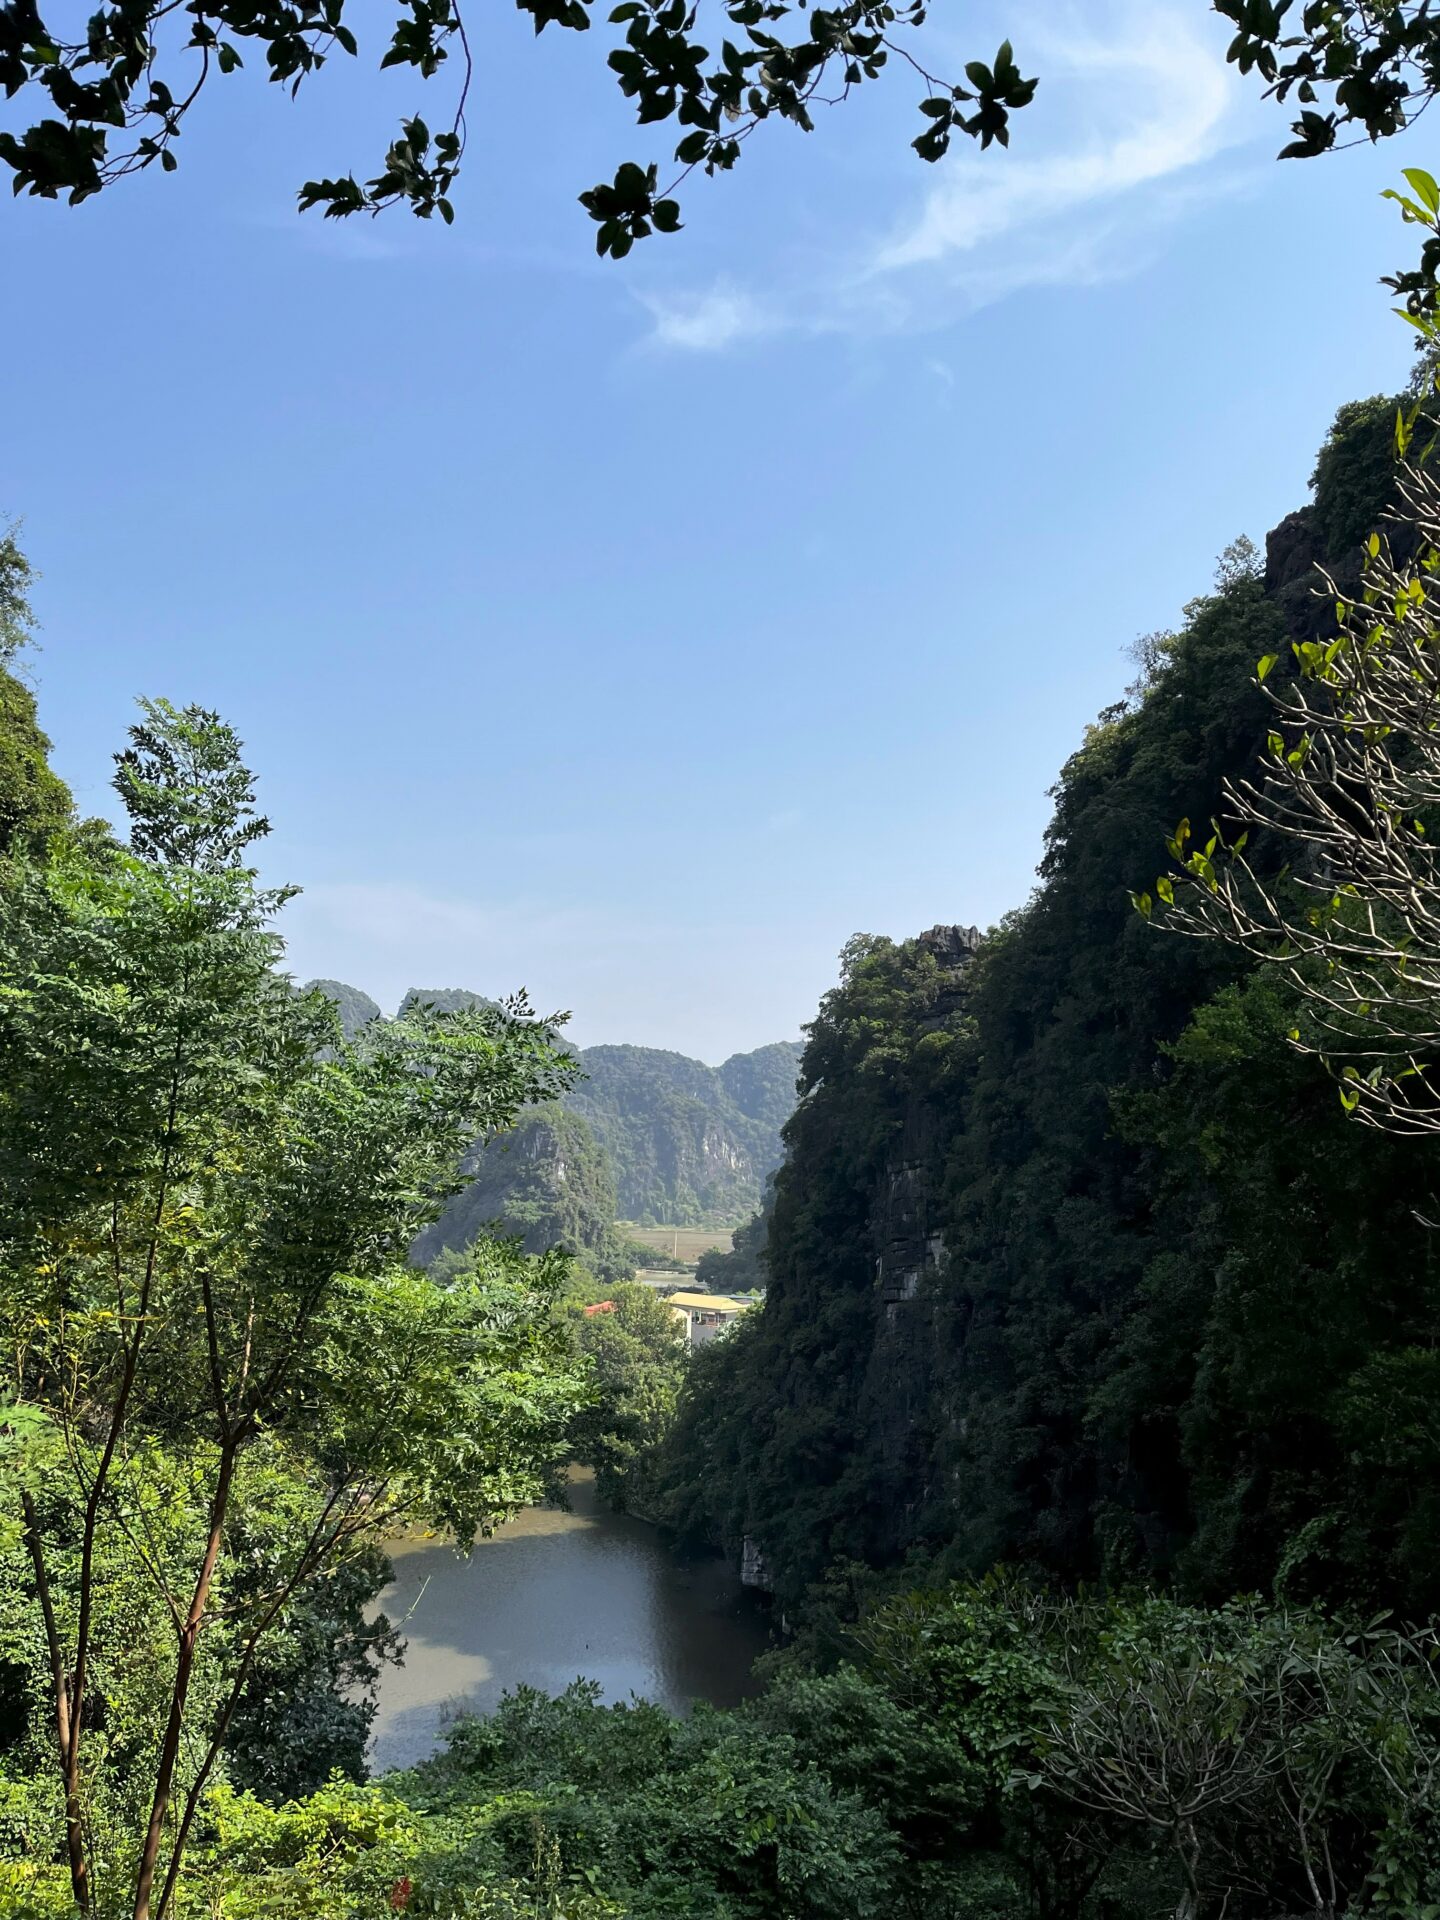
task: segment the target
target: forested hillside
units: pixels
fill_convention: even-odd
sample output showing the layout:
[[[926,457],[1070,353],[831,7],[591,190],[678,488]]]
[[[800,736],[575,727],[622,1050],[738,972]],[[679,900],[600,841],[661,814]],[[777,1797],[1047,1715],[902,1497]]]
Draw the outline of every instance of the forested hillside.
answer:
[[[1295,1008],[1277,976],[1249,974],[1227,950],[1161,933],[1133,910],[1131,891],[1151,883],[1177,819],[1208,820],[1225,776],[1247,773],[1264,738],[1266,710],[1254,669],[1334,617],[1314,590],[1317,559],[1347,588],[1392,487],[1394,401],[1345,408],[1317,461],[1314,501],[1271,535],[1265,565],[1242,545],[1226,553],[1212,592],[1189,604],[1178,631],[1142,643],[1140,676],[1124,700],[1100,715],[1060,775],[1037,894],[977,945],[968,929],[941,927],[908,942],[856,937],[810,1031],[769,1228],[766,1307],[694,1371],[672,1450],[671,1501],[677,1525],[735,1548],[749,1535],[792,1602],[836,1561],[974,1572],[1009,1559],[1072,1579],[1159,1577],[1202,1599],[1265,1588],[1425,1612],[1440,1603],[1440,1277],[1436,1270],[1431,1149],[1350,1125],[1322,1067],[1286,1046]]]

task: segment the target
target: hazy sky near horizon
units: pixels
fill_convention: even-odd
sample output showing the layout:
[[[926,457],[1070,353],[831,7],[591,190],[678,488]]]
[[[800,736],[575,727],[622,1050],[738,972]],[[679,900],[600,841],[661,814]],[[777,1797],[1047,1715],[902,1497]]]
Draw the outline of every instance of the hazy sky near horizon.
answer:
[[[367,169],[402,109],[442,122],[441,91],[341,61],[289,103],[255,74],[213,89],[171,179],[149,174],[82,208],[5,201],[5,429],[0,441],[0,512],[23,515],[45,633],[30,668],[59,767],[88,811],[110,811],[109,763],[141,693],[218,707],[244,736],[274,825],[265,872],[305,889],[285,914],[294,972],[347,979],[391,1009],[409,985],[529,990],[543,1009],[573,1009],[573,1039],[666,1045],[710,1060],[799,1031],[855,930],[904,935],[940,921],[991,923],[1030,891],[1054,778],[1088,722],[1133,675],[1125,649],[1209,585],[1217,552],[1303,503],[1314,453],[1338,404],[1402,380],[1410,347],[1376,279],[1414,251],[1381,189],[1436,157],[1424,123],[1403,139],[1308,164],[1276,163],[1285,117],[1223,65],[1228,29],[1197,0],[983,0],[934,12],[932,65],[991,55],[1006,31],[1042,87],[1005,152],[960,151],[932,170],[909,153],[921,87],[895,71],[805,136],[764,127],[732,178],[686,186],[684,233],[602,264],[575,193],[651,150],[603,70],[607,34],[533,36],[518,15],[485,18],[456,227],[389,219],[341,227],[293,214],[293,189],[312,173]]]

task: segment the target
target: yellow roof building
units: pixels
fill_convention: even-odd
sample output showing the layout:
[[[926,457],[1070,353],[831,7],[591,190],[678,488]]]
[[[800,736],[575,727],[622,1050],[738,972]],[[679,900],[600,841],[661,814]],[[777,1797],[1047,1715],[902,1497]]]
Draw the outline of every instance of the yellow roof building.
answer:
[[[684,1291],[666,1295],[666,1305],[687,1311],[736,1313],[746,1311],[754,1303],[725,1296]]]

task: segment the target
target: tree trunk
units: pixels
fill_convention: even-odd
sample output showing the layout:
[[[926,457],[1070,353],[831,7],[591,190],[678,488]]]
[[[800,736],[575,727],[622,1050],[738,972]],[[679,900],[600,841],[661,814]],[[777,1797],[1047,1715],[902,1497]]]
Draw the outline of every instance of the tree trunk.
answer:
[[[75,1906],[80,1912],[88,1912],[90,1905],[88,1864],[84,1849],[81,1806],[78,1788],[78,1741],[72,1740],[70,1692],[33,1500],[28,1492],[22,1495],[26,1543],[34,1570],[51,1668],[55,1725],[64,1789],[67,1854]]]
[[[1187,1821],[1175,1829],[1174,1841],[1184,1877],[1185,1887],[1175,1910],[1175,1920],[1199,1920],[1203,1905],[1197,1872],[1200,1849],[1199,1842],[1192,1823]]]
[[[200,1630],[205,1614],[221,1546],[235,1462],[233,1443],[227,1443],[222,1451],[211,1509],[206,1551],[197,1575],[192,1601],[180,1634],[170,1708],[157,1767],[154,1794],[135,1884],[133,1920],[150,1920],[153,1889],[163,1831],[172,1791]]]

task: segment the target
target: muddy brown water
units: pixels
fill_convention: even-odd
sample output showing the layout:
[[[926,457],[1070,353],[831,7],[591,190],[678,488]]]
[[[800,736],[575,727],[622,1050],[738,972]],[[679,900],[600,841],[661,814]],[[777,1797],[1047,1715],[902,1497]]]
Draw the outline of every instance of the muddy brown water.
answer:
[[[640,1694],[682,1714],[698,1699],[729,1707],[756,1691],[751,1664],[769,1643],[769,1614],[763,1603],[742,1588],[734,1570],[718,1559],[678,1557],[666,1548],[654,1527],[611,1511],[598,1500],[590,1471],[576,1468],[570,1473],[570,1510],[528,1509],[463,1558],[443,1542],[406,1538],[389,1545],[396,1576],[379,1603],[393,1623],[401,1624],[408,1644],[403,1665],[384,1670],[372,1735],[371,1766],[375,1772],[416,1763],[439,1746],[446,1723],[458,1713],[489,1711],[508,1688],[524,1683],[555,1694],[580,1675],[597,1681],[610,1702]]]

